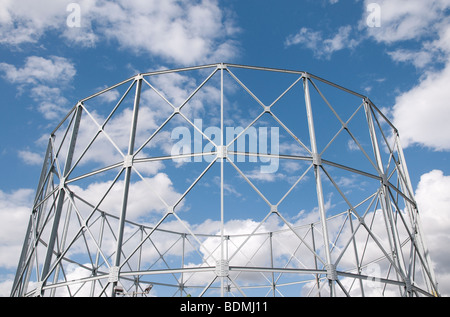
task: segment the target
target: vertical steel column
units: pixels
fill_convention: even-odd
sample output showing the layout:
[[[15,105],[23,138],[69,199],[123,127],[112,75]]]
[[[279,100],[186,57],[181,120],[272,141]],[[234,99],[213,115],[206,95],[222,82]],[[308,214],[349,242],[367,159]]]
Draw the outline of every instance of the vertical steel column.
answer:
[[[376,160],[378,169],[378,172],[381,179],[381,190],[380,192],[382,196],[380,200],[387,229],[387,233],[393,255],[393,261],[397,264],[400,276],[405,282],[405,284],[409,293],[409,281],[407,280],[406,269],[397,229],[394,220],[388,192],[388,182],[387,175],[385,174],[375,129],[368,100],[364,100],[364,106],[370,134],[372,145]]]
[[[62,250],[64,250],[67,238],[67,236],[69,229],[70,218],[72,211],[72,205],[69,204],[68,209],[66,215],[66,220],[65,218],[63,229],[60,238],[60,246],[58,250],[58,254],[60,254]],[[59,271],[62,266],[61,267],[61,262],[59,262],[56,267],[54,271],[55,271],[53,279],[53,283],[57,283],[59,278]],[[56,288],[53,288],[50,292],[50,297],[54,297],[56,293]]]
[[[348,218],[352,235],[352,241],[355,257],[355,262],[358,274],[360,275],[361,273],[361,266],[359,258],[357,245],[355,237],[355,232],[353,224],[352,215],[352,211],[348,209]],[[362,297],[365,297],[364,287],[362,279],[360,277],[359,281],[361,292]]]
[[[418,248],[417,252],[420,252],[425,259],[427,266],[424,270],[430,273],[430,284],[426,278],[425,279],[426,283],[429,288],[430,293],[434,294],[435,296],[439,296],[435,274],[434,270],[431,264],[431,260],[428,248],[423,236],[422,224],[416,202],[416,205],[413,206],[410,217],[413,222],[414,230],[415,239]],[[399,167],[402,171],[403,176],[406,178],[406,186],[410,193],[414,193],[413,188],[411,182],[409,173],[400,139],[399,133],[397,131],[396,140],[397,150],[399,157],[400,165]],[[406,201],[405,204],[409,204]],[[415,197],[414,200],[415,203]]]
[[[225,239],[224,234],[224,161],[226,158],[226,150],[224,147],[224,68],[225,68],[224,64],[220,64],[221,84],[221,128],[220,126],[221,132],[221,145],[219,150],[221,158],[221,185],[220,192],[221,200],[220,204],[221,214],[221,250],[220,265],[223,266],[225,261],[228,261],[228,258],[225,260],[225,252],[224,243]],[[225,297],[225,277],[221,275],[221,297]]]
[[[185,269],[185,246],[186,234],[182,234],[182,255],[181,268],[184,269]],[[180,297],[183,297],[184,283],[184,270],[181,274],[180,281]]]
[[[30,245],[33,244],[31,253],[27,256],[26,261],[28,268],[22,273],[27,275],[25,276],[21,276],[24,282],[21,286],[21,289],[19,295],[20,297],[26,294],[27,292],[31,274],[32,263],[37,260],[37,253],[38,240],[43,229],[46,218],[50,216],[43,214],[47,209],[50,213],[52,208],[49,210],[47,208],[47,204],[49,203],[49,199],[47,199],[37,209],[33,206],[33,213],[31,217],[33,221],[31,224],[32,235],[30,235],[30,240],[32,236],[33,241],[30,241]],[[47,175],[48,179],[47,184],[43,190],[42,197],[47,197],[47,193],[54,191],[54,184],[51,178],[51,174],[54,173],[54,165],[49,170]],[[54,134],[49,141],[53,142]],[[53,157],[51,152],[49,157]],[[36,268],[37,271],[37,265]]]
[[[323,235],[327,264],[326,266],[330,289],[330,296],[333,297],[336,295],[335,290],[335,281],[337,277],[336,270],[331,258],[330,243],[326,216],[326,212],[323,194],[323,190],[321,178],[321,172],[320,167],[322,163],[317,147],[316,139],[313,116],[309,87],[308,80],[309,82],[309,77],[306,73],[303,75],[304,85],[304,89],[307,115],[313,160],[316,182],[316,189]]]
[[[271,268],[273,269],[274,267],[273,247],[273,232],[270,232],[269,235],[270,241],[269,239],[270,245],[270,252]],[[272,270],[271,274],[272,282],[272,287],[273,297],[276,297],[276,287],[274,275],[274,273]]]
[[[26,265],[26,258],[29,251],[30,245],[31,240],[32,241],[32,226],[34,219],[34,215],[37,211],[34,207],[31,216],[30,214],[29,222],[25,237],[21,254],[19,261],[18,267],[12,289],[11,296],[15,295],[16,291],[18,296],[22,296],[21,292],[17,289],[19,282],[24,283],[23,276]],[[51,159],[51,155],[52,143],[50,138],[49,140],[45,156],[44,163],[41,173],[40,179],[38,184],[35,198],[34,205],[35,207],[41,196],[42,197],[45,197],[45,193],[43,193],[43,189],[45,184],[45,180],[48,173],[48,164]]]
[[[33,232],[31,231],[33,226],[32,227],[34,215],[30,215],[29,220],[28,226],[20,258],[18,267],[13,285],[11,293],[11,297],[15,296],[15,293],[19,297],[23,296],[22,290],[23,286],[19,288],[19,283],[23,285],[25,282],[23,275],[25,274],[26,260],[26,256],[29,250],[30,243],[32,239]]]
[[[79,103],[76,110],[71,139],[70,141],[63,174],[60,179],[59,195],[55,211],[52,229],[50,237],[47,248],[47,252],[44,263],[41,276],[41,280],[42,286],[44,286],[48,278],[50,267],[52,260],[53,255],[59,227],[62,210],[64,204],[65,196],[65,192],[64,188],[67,175],[70,172],[75,148],[81,120],[82,110],[83,108],[81,103]],[[41,295],[44,295],[44,293],[41,289]]]
[[[124,188],[122,204],[122,208],[119,220],[119,226],[117,238],[117,243],[113,271],[115,271],[117,275],[112,277],[112,297],[115,297],[115,287],[117,286],[118,282],[120,267],[122,248],[127,209],[130,183],[134,156],[134,149],[138,116],[141,91],[143,76],[141,75],[137,75],[135,80],[136,84],[136,89],[133,112],[128,150],[127,156],[125,157],[124,162],[125,175]]]
[[[103,243],[104,231],[106,220],[106,216],[104,212],[101,212],[100,228],[98,238],[98,248],[96,253],[95,262],[94,261],[95,265],[92,275],[97,277],[100,257],[100,250],[102,246]],[[95,291],[96,281],[92,281],[91,286],[90,297],[94,297]]]
[[[316,248],[314,230],[314,224],[311,224],[311,231],[312,243],[312,247],[314,251],[314,253],[316,252]],[[317,274],[315,274],[316,282],[318,293],[318,297],[321,297],[320,288],[320,282],[319,275]],[[317,256],[318,255],[314,254],[314,265],[315,270],[318,270],[318,265]]]

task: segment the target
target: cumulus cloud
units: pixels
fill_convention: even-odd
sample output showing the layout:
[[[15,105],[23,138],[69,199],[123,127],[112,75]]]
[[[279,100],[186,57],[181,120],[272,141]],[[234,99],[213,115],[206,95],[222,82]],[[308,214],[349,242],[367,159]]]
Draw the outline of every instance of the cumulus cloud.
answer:
[[[0,218],[8,221],[8,226],[2,226],[2,230],[0,230],[0,245],[2,257],[0,259],[0,267],[13,268],[18,264],[18,256],[21,250],[24,235],[27,225],[33,199],[34,191],[29,189],[20,189],[10,193],[4,192],[0,190]]]
[[[329,59],[334,52],[344,49],[350,49],[354,48],[359,44],[359,40],[351,36],[353,29],[351,26],[344,26],[339,28],[337,33],[331,37],[324,37],[323,33],[319,31],[315,31],[309,28],[303,27],[295,34],[290,35],[285,42],[285,46],[301,45],[313,51],[314,55],[319,58],[324,58]]]
[[[368,39],[391,46],[406,41],[414,41],[421,44],[421,48],[417,50],[398,48],[388,51],[389,56],[395,61],[413,63],[417,68],[422,68],[436,61],[446,62],[446,55],[449,51],[449,44],[448,18],[445,13],[450,7],[450,0],[415,1],[401,0],[384,0],[375,2],[380,10],[381,19],[379,27],[368,27],[369,14],[374,14],[368,8],[375,3],[371,0],[365,0],[363,4],[363,13],[358,25],[351,25],[341,26],[334,35],[326,36],[324,32],[311,29],[307,27],[303,27],[296,33],[289,35],[284,42],[286,46],[300,45],[313,51],[315,57],[329,59],[334,52],[346,49],[353,49]],[[337,0],[330,0],[330,4],[337,4]]]
[[[223,14],[219,8],[217,1],[205,0],[201,1],[169,1],[163,4],[157,1],[146,2],[142,1],[135,2],[119,1],[115,4],[108,4],[116,7],[111,11],[105,6],[99,6],[96,13],[101,17],[102,29],[106,37],[116,40],[123,48],[130,48],[136,51],[145,51],[180,63],[194,63],[214,55],[214,50],[218,47],[220,52],[221,32],[228,34],[233,31],[225,26]],[[134,16],[132,20],[125,17]]]
[[[176,204],[181,195],[175,189],[168,175],[163,173],[159,173],[150,178],[150,177],[134,182],[130,186],[130,197],[127,215],[128,219],[134,221],[139,219],[152,213],[160,214],[166,211],[166,207],[163,200],[170,205]],[[118,181],[113,187],[103,202],[100,208],[115,215],[119,215],[122,207],[124,181]],[[93,203],[100,199],[112,184],[109,182],[100,182],[91,184],[87,188],[82,188],[78,186],[70,186],[70,190],[87,201]]]
[[[412,1],[406,0],[384,0],[375,2],[380,6],[381,12],[381,27],[377,28],[368,28],[369,35],[379,42],[390,44],[401,41],[410,40],[416,40],[429,35],[435,28],[439,26],[438,22],[445,16],[445,10],[450,8],[450,1],[446,0],[438,0],[424,1],[416,0]],[[364,0],[365,8],[372,2],[372,0]],[[362,22],[364,24],[366,20],[364,18]]]
[[[28,56],[22,68],[6,63],[0,63],[0,74],[3,74],[3,78],[16,86],[20,94],[27,90],[31,99],[36,102],[38,111],[47,119],[51,120],[59,118],[67,111],[68,101],[63,95],[64,90],[67,89],[68,85],[76,75],[76,69],[74,64],[69,60],[65,58],[57,56],[51,56],[47,58],[36,56]]]
[[[0,297],[6,297],[10,295],[15,269],[18,263],[24,237],[27,228],[31,207],[33,200],[34,191],[30,189],[22,189],[9,192],[0,191],[0,219],[2,219],[2,227],[0,231],[0,260],[0,267],[7,270],[0,275]]]
[[[140,54],[151,54],[162,58],[168,61],[182,64],[203,62],[218,59],[226,59],[237,54],[237,45],[233,38],[238,30],[229,15],[221,10],[217,0],[191,0],[187,1],[169,0],[163,2],[159,1],[134,1],[118,0],[114,1],[96,0],[78,0],[80,11],[80,28],[71,28],[66,24],[68,15],[67,6],[73,1],[63,0],[46,0],[38,2],[30,0],[23,1],[3,1],[0,13],[0,44],[9,45],[19,45],[25,43],[35,43],[49,31],[55,31],[70,43],[90,47],[97,45],[101,41],[111,40],[122,48]]]
[[[435,0],[433,1],[382,1],[382,28],[369,29],[370,36],[380,43],[401,45],[412,41],[419,45],[419,49],[400,47],[388,53],[395,62],[411,63],[422,73],[417,84],[409,90],[402,92],[396,99],[390,114],[401,135],[403,146],[419,145],[437,151],[450,151],[450,130],[448,124],[450,114],[448,103],[450,93],[447,87],[450,80],[450,26],[448,16],[445,12],[450,8],[450,0]],[[416,191],[416,198],[421,216],[425,236],[442,295],[447,297],[450,293],[449,257],[448,246],[448,234],[450,227],[449,207],[450,203],[450,178],[438,169],[422,175]]]
[[[399,0],[395,1],[379,1],[382,17],[382,25],[378,28],[366,28],[369,37],[380,43],[391,45],[396,44],[396,48],[387,53],[395,62],[410,63],[423,73],[418,76],[419,80],[417,84],[410,89],[399,94],[390,114],[393,122],[399,130],[405,147],[417,144],[437,151],[450,150],[450,132],[447,122],[450,115],[446,101],[450,96],[447,88],[450,77],[450,29],[449,18],[445,13],[450,7],[450,1],[446,0],[420,1],[407,1]],[[417,43],[419,48],[412,48],[407,43]],[[371,2],[366,0],[365,5]]]
[[[433,56],[430,52],[424,51],[418,51],[420,52],[404,49],[399,49],[388,53],[393,60],[397,62],[402,62],[411,63],[418,68],[423,68],[429,64],[433,61]]]
[[[61,28],[62,23],[64,23],[63,15],[65,12],[66,6],[70,1],[62,1],[46,0],[39,2],[30,0],[18,1],[6,0],[2,2],[2,7],[0,10],[0,44],[9,45],[16,45],[24,43],[36,43],[46,31],[57,28]]]
[[[42,165],[43,161],[44,161],[43,156],[37,153],[29,151],[30,150],[21,150],[23,151],[19,151],[18,154],[19,158],[24,161],[27,165]]]
[[[63,82],[70,81],[75,76],[76,72],[74,65],[65,58],[56,56],[51,56],[47,59],[39,56],[31,56],[26,58],[25,64],[22,68],[18,68],[13,65],[2,63],[0,64],[0,68],[4,73],[4,78],[12,83],[23,84],[36,84],[53,83],[63,81]]]
[[[449,234],[450,230],[450,176],[446,175],[440,170],[434,170],[421,176],[416,192],[416,198],[421,216],[425,237],[437,277],[437,280],[440,286],[440,292],[445,296],[450,296],[450,276],[449,272],[450,254],[448,247],[450,240]]]
[[[415,144],[418,144],[439,151],[446,150],[450,150],[450,129],[448,122],[450,115],[450,109],[448,102],[450,95],[448,88],[448,84],[450,80],[450,63],[441,71],[427,73],[425,77],[421,79],[419,84],[410,90],[403,93],[396,98],[396,102],[392,112],[393,122],[399,130],[402,138],[402,142],[405,147]]]
[[[448,17],[445,13],[450,7],[450,1],[446,0],[418,1],[410,1],[400,0],[388,1],[385,0],[376,2],[380,6],[381,22],[380,27],[367,27],[365,17],[360,22],[360,28],[365,30],[369,38],[374,40],[379,43],[386,44],[390,47],[394,47],[394,50],[390,50],[388,54],[394,61],[410,63],[420,69],[438,62],[445,63],[448,59],[449,47],[448,40],[449,36]],[[420,45],[414,49],[403,47],[402,44],[413,42]],[[365,0],[366,7],[373,2],[370,0]],[[399,47],[395,47],[398,44],[402,45]]]

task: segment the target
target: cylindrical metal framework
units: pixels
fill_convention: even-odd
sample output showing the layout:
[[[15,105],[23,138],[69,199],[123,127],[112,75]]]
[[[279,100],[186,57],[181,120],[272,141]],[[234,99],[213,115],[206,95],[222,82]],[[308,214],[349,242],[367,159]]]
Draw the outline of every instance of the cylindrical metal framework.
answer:
[[[219,63],[208,65],[139,74],[79,101],[51,134],[11,296],[391,296],[440,296],[420,224],[420,219],[397,129],[367,97],[306,72]]]

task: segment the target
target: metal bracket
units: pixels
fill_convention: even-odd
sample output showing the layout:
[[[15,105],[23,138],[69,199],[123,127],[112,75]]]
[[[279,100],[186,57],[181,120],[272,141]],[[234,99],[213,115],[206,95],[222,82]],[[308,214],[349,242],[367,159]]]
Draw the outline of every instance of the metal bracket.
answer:
[[[108,281],[110,283],[115,283],[119,281],[119,276],[120,268],[116,266],[112,266],[114,267],[110,267]]]
[[[327,275],[328,280],[332,281],[336,281],[338,278],[337,270],[335,265],[331,264],[330,265],[326,265]]]
[[[42,281],[37,283],[35,291],[33,296],[36,297],[41,297],[42,295],[42,289],[44,285],[44,281],[43,283]]]
[[[60,183],[59,188],[60,191],[64,190],[65,186],[66,178],[64,178],[64,177],[60,179]]]
[[[321,166],[322,164],[322,162],[321,157],[319,153],[313,153],[312,158],[313,156],[313,164],[317,166]]]
[[[218,146],[217,149],[218,154],[217,152],[217,154],[219,159],[223,159],[227,157],[227,153],[228,151],[227,146]]]
[[[411,292],[412,290],[412,286],[411,279],[409,277],[405,277],[405,284],[406,290],[407,292]]]
[[[381,178],[382,184],[386,186],[389,186],[389,182],[387,178],[386,174],[382,174],[381,176],[380,174]]]
[[[127,155],[124,159],[124,168],[128,168],[133,166],[133,164],[134,156],[132,155]]]
[[[220,260],[216,262],[216,270],[215,272],[218,277],[228,277],[229,275],[229,262],[226,260]]]
[[[278,209],[277,205],[271,205],[271,213],[278,213]]]

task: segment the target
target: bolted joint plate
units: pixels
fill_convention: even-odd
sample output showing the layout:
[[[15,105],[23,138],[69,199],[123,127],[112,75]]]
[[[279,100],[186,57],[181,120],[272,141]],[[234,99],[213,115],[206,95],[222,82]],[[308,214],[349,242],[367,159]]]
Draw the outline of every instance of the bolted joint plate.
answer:
[[[133,163],[134,159],[133,155],[127,155],[124,159],[124,168],[128,168],[133,166]]]
[[[112,267],[110,267],[108,281],[110,283],[115,283],[119,281],[119,276],[120,268],[116,266]]]
[[[381,181],[382,185],[387,186],[389,186],[389,182],[388,178],[386,174],[381,174]]]
[[[313,160],[313,164],[317,166],[321,166],[322,165],[322,161],[321,156],[319,153],[313,153],[313,157],[312,155]]]
[[[331,264],[330,265],[326,265],[327,275],[328,280],[332,281],[336,281],[338,278],[337,270],[335,265]]]
[[[227,157],[227,153],[228,151],[227,146],[218,146],[217,149],[217,155],[219,159],[223,159]]]
[[[60,191],[64,190],[66,181],[66,178],[62,177],[60,180],[59,189]]]
[[[405,286],[407,291],[410,292],[412,291],[412,286],[411,279],[409,277],[405,277]]]
[[[229,275],[229,262],[226,260],[220,260],[216,262],[216,269],[215,274],[216,272],[217,277],[228,277]]]

